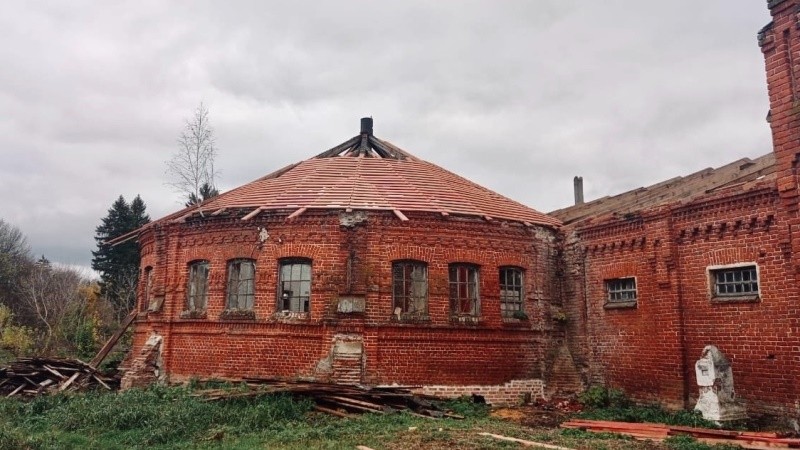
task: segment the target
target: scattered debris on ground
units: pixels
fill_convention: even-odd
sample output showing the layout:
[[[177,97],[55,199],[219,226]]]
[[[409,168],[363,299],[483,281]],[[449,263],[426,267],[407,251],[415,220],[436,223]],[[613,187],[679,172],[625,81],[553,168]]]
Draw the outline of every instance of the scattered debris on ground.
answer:
[[[202,397],[209,401],[238,398],[245,398],[277,393],[286,393],[298,397],[309,398],[315,402],[315,410],[342,417],[351,417],[355,414],[367,412],[382,414],[405,411],[413,415],[429,418],[450,418],[461,419],[465,417],[441,409],[431,398],[414,395],[408,387],[364,387],[321,383],[248,379],[244,390],[240,389],[227,390],[223,389],[208,389],[196,391],[194,395]]]
[[[119,380],[102,374],[89,364],[75,359],[34,357],[22,358],[12,362],[6,367],[0,368],[0,393],[6,397],[23,396],[31,397],[46,393],[66,391],[81,391],[98,388],[113,390],[117,388]]]
[[[600,433],[614,433],[626,435],[641,440],[649,440],[660,442],[671,436],[689,435],[699,441],[710,444],[720,444],[737,445],[747,449],[765,450],[779,448],[800,448],[800,439],[786,437],[786,435],[774,432],[759,432],[698,428],[652,423],[637,423],[574,419],[560,425],[564,428],[578,429]]]
[[[509,442],[514,442],[522,445],[528,447],[535,447],[544,448],[552,450],[575,450],[570,448],[550,444],[532,441],[515,438],[486,432],[480,432],[479,435],[493,438],[494,439]]]
[[[548,399],[537,399],[531,404],[505,408],[492,408],[491,416],[528,426],[534,428],[555,428],[568,419],[573,413],[582,411],[583,407],[577,400],[569,398]]]

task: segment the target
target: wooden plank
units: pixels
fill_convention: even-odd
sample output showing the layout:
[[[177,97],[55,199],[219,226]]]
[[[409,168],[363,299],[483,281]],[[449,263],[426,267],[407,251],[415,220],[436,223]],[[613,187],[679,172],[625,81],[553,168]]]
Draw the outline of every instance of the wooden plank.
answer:
[[[479,435],[493,438],[499,440],[518,443],[524,446],[538,447],[543,448],[554,450],[575,450],[570,448],[537,442],[531,441],[500,435],[484,432],[480,432]]]
[[[69,379],[60,386],[59,391],[65,391],[81,374],[81,372],[76,372],[76,373],[72,375]]]
[[[397,209],[393,209],[392,212],[402,221],[407,221],[409,220],[401,211]]]
[[[305,212],[306,212],[308,208],[306,207],[301,207],[289,215],[286,219],[287,220],[291,220],[301,215]]]
[[[135,309],[125,319],[118,330],[114,334],[104,345],[95,357],[90,361],[89,365],[94,371],[99,366],[118,341],[139,314]]]
[[[13,397],[14,396],[24,388],[25,384],[21,384],[13,391],[9,394],[8,393],[7,398]]]
[[[56,370],[52,368],[47,365],[42,365],[43,368],[56,376],[61,379],[67,379],[67,377],[63,375],[59,372]]]
[[[94,374],[92,374],[92,378],[93,378],[100,384],[105,388],[108,390],[112,390],[111,387]]]
[[[256,216],[260,213],[266,208],[262,207],[258,207],[240,219],[242,221],[247,221]]]
[[[351,414],[339,411],[317,405],[316,404],[313,408],[314,410],[341,417],[348,418],[350,418],[357,417]]]

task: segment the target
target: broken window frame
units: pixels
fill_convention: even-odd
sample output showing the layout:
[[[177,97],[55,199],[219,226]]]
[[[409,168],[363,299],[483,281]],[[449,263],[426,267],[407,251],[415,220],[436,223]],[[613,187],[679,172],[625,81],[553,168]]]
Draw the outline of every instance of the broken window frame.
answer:
[[[618,278],[608,279],[604,281],[605,287],[607,304],[636,304],[638,301],[638,289],[636,277],[620,277]]]
[[[416,260],[398,260],[392,262],[392,284],[393,312],[397,315],[409,317],[428,317],[428,263]]]
[[[206,312],[208,301],[210,270],[210,262],[207,260],[197,260],[189,263],[188,268],[186,304],[187,311],[194,312]]]
[[[311,284],[313,276],[312,269],[312,260],[305,258],[288,258],[279,260],[278,269],[277,312],[304,313],[310,313]],[[296,295],[294,291],[298,286],[302,294],[303,285],[307,287],[307,292],[303,295]],[[285,292],[289,294],[284,298]]]
[[[499,268],[499,290],[501,312],[501,316],[505,318],[514,318],[525,314],[524,303],[524,291],[525,273],[524,269],[514,266],[504,266]]]
[[[468,263],[453,263],[448,266],[450,295],[451,315],[458,317],[480,317],[480,294],[479,290],[480,286],[480,266]]]
[[[709,283],[712,298],[721,300],[736,299],[756,299],[760,297],[760,277],[758,265],[754,263],[739,264],[723,266],[713,266],[708,268]]]
[[[144,268],[142,279],[144,279],[144,290],[142,296],[142,300],[139,307],[140,312],[148,311],[150,307],[153,298],[152,294],[153,288],[153,266],[148,266]]]
[[[245,311],[251,311],[254,305],[255,291],[255,277],[256,267],[255,260],[247,258],[238,258],[227,261],[227,268],[226,303],[226,310]],[[241,269],[249,266],[249,277],[250,278],[243,278],[243,272],[245,277],[248,276],[248,274]]]

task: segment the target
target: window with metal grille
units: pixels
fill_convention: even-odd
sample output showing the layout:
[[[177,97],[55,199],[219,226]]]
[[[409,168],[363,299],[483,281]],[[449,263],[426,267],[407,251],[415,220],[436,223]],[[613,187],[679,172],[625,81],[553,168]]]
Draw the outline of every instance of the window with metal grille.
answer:
[[[750,296],[759,294],[759,290],[757,269],[755,265],[743,266],[710,270],[713,282],[713,292],[714,296],[723,297]]]
[[[208,286],[210,265],[208,261],[195,261],[189,264],[189,274],[187,292],[187,309],[190,311],[205,311],[207,306]]]
[[[299,312],[308,312],[310,304],[311,272],[311,261],[306,259],[292,259],[280,261],[279,275],[278,302],[280,311]]]
[[[397,261],[392,263],[393,291],[393,310],[397,313],[412,315],[426,315],[428,311],[428,299],[427,266],[424,262],[412,261]]]
[[[140,304],[140,311],[147,311],[150,307],[152,299],[153,277],[153,266],[147,266],[144,271],[144,289],[142,302]]]
[[[608,296],[608,302],[635,302],[637,299],[637,294],[636,279],[632,277],[621,278],[606,280],[606,288]]]
[[[451,301],[451,312],[455,315],[479,316],[480,312],[479,288],[479,270],[477,266],[468,264],[459,264],[450,264],[449,269],[450,299]]]
[[[248,259],[236,259],[228,262],[227,302],[226,309],[233,310],[252,310],[254,301],[254,291],[255,261]]]
[[[499,271],[500,299],[501,313],[503,317],[514,317],[524,313],[523,304],[523,283],[524,275],[523,270],[515,267],[501,267]]]

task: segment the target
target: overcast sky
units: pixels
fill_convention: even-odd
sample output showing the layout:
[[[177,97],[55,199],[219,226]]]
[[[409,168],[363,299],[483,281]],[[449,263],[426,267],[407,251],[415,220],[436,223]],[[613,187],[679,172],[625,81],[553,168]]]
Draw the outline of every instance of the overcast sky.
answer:
[[[308,158],[357,134],[360,116],[374,116],[375,134],[414,154],[541,211],[550,211],[572,203],[572,176],[583,175],[588,200],[771,151],[763,59],[756,42],[756,32],[770,20],[764,0],[670,0],[405,1],[225,2],[174,1],[72,2],[4,2],[0,23],[0,217],[24,230],[35,252],[65,264],[90,265],[94,229],[120,193],[129,200],[140,193],[154,219],[181,208],[179,197],[166,184],[164,169],[186,120],[202,100],[209,108],[219,150],[220,188],[225,191],[293,162]]]

